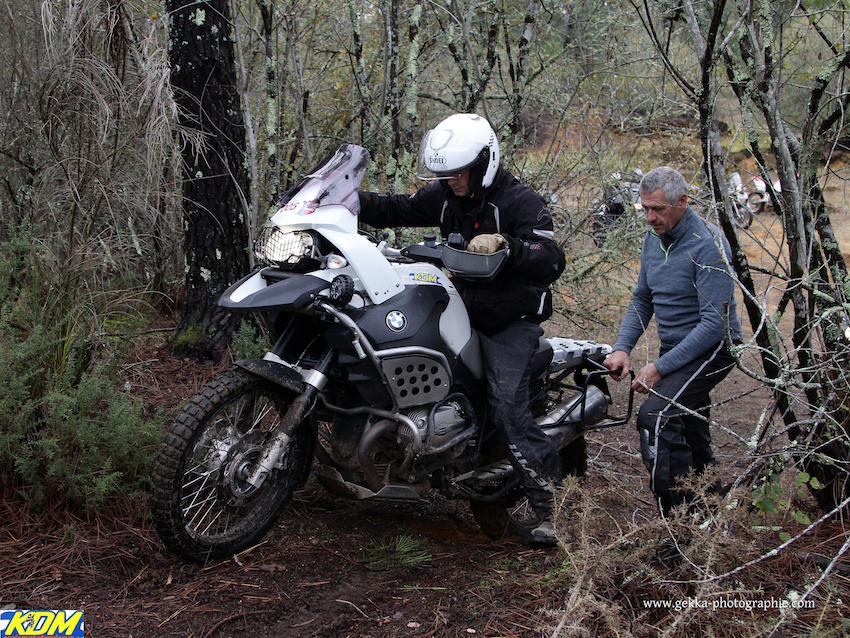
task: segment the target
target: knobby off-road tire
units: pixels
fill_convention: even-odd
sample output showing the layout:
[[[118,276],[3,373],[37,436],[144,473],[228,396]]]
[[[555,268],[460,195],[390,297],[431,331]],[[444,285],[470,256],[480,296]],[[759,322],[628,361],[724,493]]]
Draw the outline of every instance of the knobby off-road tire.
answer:
[[[187,559],[201,561],[231,555],[257,543],[276,521],[279,513],[306,479],[311,465],[314,448],[314,435],[306,419],[296,427],[279,464],[269,475],[259,489],[254,489],[245,480],[259,458],[270,429],[278,423],[296,395],[239,368],[226,372],[204,386],[179,413],[170,428],[154,464],[152,474],[152,511],[155,528],[169,550]]]
[[[747,207],[752,213],[757,214],[762,212],[765,207],[765,203],[763,198],[761,194],[757,193],[750,193],[747,200]]]
[[[517,501],[509,506],[471,501],[470,508],[477,524],[490,539],[497,540],[510,536],[516,537],[526,542],[531,542],[531,533],[540,523],[538,516],[533,511],[527,498],[521,492]],[[582,477],[587,473],[587,462],[586,441],[584,436],[579,436],[559,452],[563,477],[571,476]]]
[[[743,229],[748,229],[753,221],[753,212],[747,207],[736,202],[733,202],[733,211],[734,221],[737,226]]]

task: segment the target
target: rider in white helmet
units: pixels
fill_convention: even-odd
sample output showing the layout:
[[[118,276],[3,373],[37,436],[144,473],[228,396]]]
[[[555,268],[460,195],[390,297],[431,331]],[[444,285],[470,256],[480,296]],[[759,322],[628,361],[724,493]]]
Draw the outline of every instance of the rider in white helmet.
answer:
[[[543,331],[539,324],[552,314],[552,300],[549,284],[557,280],[565,265],[564,253],[554,240],[553,223],[545,200],[500,166],[499,144],[491,124],[481,116],[469,113],[452,115],[425,134],[420,147],[417,177],[431,182],[410,196],[360,192],[361,220],[377,228],[408,226],[440,227],[444,241],[452,234],[461,235],[472,252],[492,253],[506,246],[509,255],[505,266],[492,281],[453,279],[468,308],[472,324],[479,333],[487,378],[490,415],[507,446],[513,464],[541,524],[532,533],[532,541],[543,544],[556,544],[553,523],[554,502],[551,484],[561,480],[561,465],[556,447],[535,422],[529,409],[528,394],[531,360]]]
[[[472,114],[456,114],[445,119],[436,127],[425,134],[421,143],[418,159],[417,177],[427,181],[445,179],[466,169],[471,169],[471,188],[473,192],[482,191],[492,185],[500,164],[499,144],[494,131],[487,120]]]

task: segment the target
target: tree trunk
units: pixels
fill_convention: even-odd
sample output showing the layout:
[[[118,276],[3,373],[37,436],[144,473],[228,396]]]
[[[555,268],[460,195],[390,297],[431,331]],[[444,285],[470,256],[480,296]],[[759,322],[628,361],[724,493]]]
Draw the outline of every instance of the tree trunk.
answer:
[[[257,0],[262,19],[261,33],[264,44],[265,72],[264,94],[266,107],[263,126],[265,131],[265,139],[267,163],[266,170],[266,179],[268,191],[268,202],[273,204],[279,197],[279,178],[277,161],[278,127],[280,106],[276,72],[276,63],[274,47],[277,30],[275,22],[275,1]]]
[[[183,208],[186,260],[185,301],[173,343],[174,354],[216,362],[225,350],[239,319],[215,304],[225,288],[248,271],[246,210],[244,194],[247,190],[247,179],[244,167],[245,135],[237,85],[228,0],[193,2],[187,0],[166,0],[169,22],[169,46],[172,84],[179,109],[179,121],[183,141]]]

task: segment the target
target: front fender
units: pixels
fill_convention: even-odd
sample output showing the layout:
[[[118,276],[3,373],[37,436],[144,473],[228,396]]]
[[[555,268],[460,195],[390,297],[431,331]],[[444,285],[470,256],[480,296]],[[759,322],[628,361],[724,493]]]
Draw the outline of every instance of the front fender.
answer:
[[[250,311],[273,310],[288,312],[298,311],[311,303],[319,293],[329,287],[330,283],[323,279],[309,275],[295,275],[270,284],[266,274],[266,268],[242,279],[228,288],[219,299],[218,304],[223,307]]]
[[[305,384],[300,374],[295,370],[277,362],[259,359],[252,359],[237,361],[234,365],[292,391],[300,395],[305,390]]]

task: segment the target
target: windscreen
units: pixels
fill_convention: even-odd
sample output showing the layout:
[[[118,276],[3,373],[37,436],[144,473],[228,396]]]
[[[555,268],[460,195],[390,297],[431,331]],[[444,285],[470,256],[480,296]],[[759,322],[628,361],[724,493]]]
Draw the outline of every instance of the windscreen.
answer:
[[[353,215],[358,215],[360,211],[358,189],[369,163],[370,155],[366,149],[356,145],[344,144],[333,150],[302,180],[285,194],[278,204],[282,208],[290,209],[299,208],[302,214],[309,214],[320,206],[339,205],[346,207]]]

